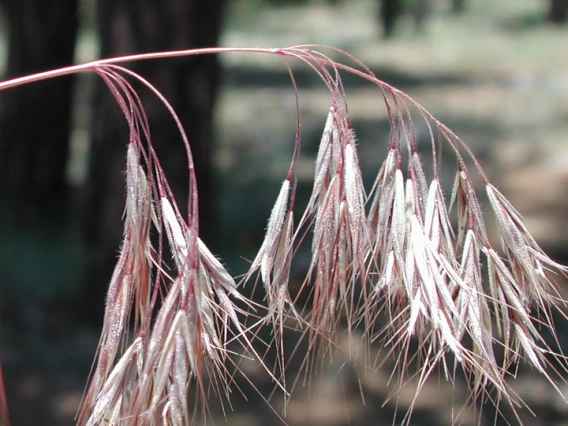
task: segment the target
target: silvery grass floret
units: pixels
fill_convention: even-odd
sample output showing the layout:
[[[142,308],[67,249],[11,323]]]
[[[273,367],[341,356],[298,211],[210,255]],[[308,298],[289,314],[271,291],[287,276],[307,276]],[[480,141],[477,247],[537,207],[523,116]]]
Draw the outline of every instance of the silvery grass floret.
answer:
[[[407,425],[415,402],[427,378],[440,367],[446,380],[454,381],[459,366],[468,380],[470,402],[508,403],[515,412],[524,403],[507,382],[520,362],[528,363],[557,389],[567,362],[558,345],[552,311],[565,307],[552,279],[554,274],[565,275],[567,268],[550,259],[531,236],[517,211],[490,181],[465,143],[409,96],[378,79],[367,67],[346,53],[330,47],[306,45],[280,49],[214,48],[145,54],[102,60],[2,82],[0,89],[79,72],[94,72],[106,83],[130,126],[126,160],[126,191],[123,244],[109,286],[102,332],[91,376],[77,418],[77,425],[187,425],[207,415],[207,399],[214,394],[229,407],[231,392],[240,391],[236,375],[248,380],[239,363],[244,358],[258,362],[288,400],[292,390],[285,381],[288,358],[282,334],[295,329],[308,343],[302,369],[312,375],[323,358],[336,355],[339,337],[345,334],[356,348],[355,330],[362,332],[366,353],[378,342],[397,359],[392,377],[401,387],[415,378],[414,400],[402,422]],[[279,55],[290,73],[297,104],[297,124],[294,153],[267,223],[264,240],[244,277],[237,282],[199,238],[198,198],[194,166],[187,135],[173,108],[151,83],[119,64],[129,61],[232,52]],[[375,85],[387,111],[391,132],[372,187],[365,188],[341,73],[352,73]],[[295,205],[301,151],[300,107],[290,59],[298,60],[317,73],[330,92],[330,106],[316,158],[311,194],[305,206]],[[187,216],[181,215],[157,155],[144,108],[130,81],[141,83],[158,97],[174,118],[187,153],[189,186]],[[308,246],[311,258],[298,292],[290,289],[292,264],[297,251]],[[423,164],[414,130],[416,119],[423,121],[429,130],[432,164]],[[490,210],[497,222],[496,235],[489,235],[472,173],[483,183]],[[456,165],[454,187],[445,191],[440,169],[450,155]],[[262,283],[265,305],[260,305],[239,292],[249,282]],[[268,366],[258,348],[262,343],[277,347],[277,367]],[[273,328],[273,341],[261,343],[258,329],[269,326]],[[1,422],[8,425],[4,391],[0,387]],[[553,336],[555,348],[543,337],[542,329]],[[369,368],[383,361],[368,355]]]

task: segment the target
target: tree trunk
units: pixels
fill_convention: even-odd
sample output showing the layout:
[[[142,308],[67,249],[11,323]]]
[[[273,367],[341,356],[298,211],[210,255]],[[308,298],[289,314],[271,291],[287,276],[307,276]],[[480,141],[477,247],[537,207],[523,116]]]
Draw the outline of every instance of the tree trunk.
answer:
[[[0,110],[0,203],[4,212],[8,212],[22,224],[27,219],[63,223],[61,219],[66,211],[66,187],[65,172],[68,154],[68,137],[70,132],[71,98],[73,77],[66,77],[12,89],[2,92]],[[78,23],[76,0],[60,0],[56,6],[49,1],[41,0],[18,1],[11,0],[2,2],[8,25],[8,60],[6,77],[14,77],[72,64]]]
[[[561,25],[566,23],[568,19],[568,0],[550,0],[550,4],[548,17],[549,21],[555,24]]]
[[[452,0],[452,11],[457,14],[463,13],[465,8],[465,0]]]
[[[396,22],[400,14],[400,10],[401,6],[399,0],[380,0],[380,19],[383,29],[383,33],[384,37],[388,38],[393,36]]]
[[[89,316],[99,321],[102,314],[104,297],[122,235],[122,214],[124,206],[124,179],[125,155],[128,139],[127,125],[112,96],[101,82],[95,95],[93,125],[93,142],[89,176],[86,187],[87,207],[84,216],[87,241],[87,302],[94,309]],[[139,2],[98,0],[98,33],[101,37],[101,53],[103,57],[163,50],[216,46],[219,38],[224,0],[143,0]],[[199,194],[200,235],[210,243],[214,233],[214,218],[212,196],[212,113],[220,78],[220,68],[214,55],[136,63],[128,65],[153,83],[170,102],[178,114],[188,134],[196,167]],[[182,142],[169,114],[153,94],[138,85],[139,93],[149,119],[153,143],[182,212],[187,204],[188,168]]]

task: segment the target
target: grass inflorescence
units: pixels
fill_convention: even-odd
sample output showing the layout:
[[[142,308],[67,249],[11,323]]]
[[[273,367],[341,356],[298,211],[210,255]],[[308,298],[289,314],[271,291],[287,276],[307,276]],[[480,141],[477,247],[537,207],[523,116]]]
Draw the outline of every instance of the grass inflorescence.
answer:
[[[303,356],[301,371],[309,378],[321,365],[322,360],[337,353],[339,336],[362,336],[353,347],[363,344],[370,369],[390,355],[396,358],[392,380],[400,385],[415,384],[414,402],[428,377],[436,370],[452,383],[460,370],[468,380],[470,402],[508,403],[514,411],[524,403],[507,382],[521,361],[531,365],[556,388],[567,361],[559,348],[543,337],[543,329],[558,343],[552,316],[565,305],[554,284],[553,274],[565,274],[567,269],[549,258],[530,235],[520,215],[491,182],[463,141],[406,94],[378,79],[368,68],[344,52],[322,46],[305,46],[278,49],[239,49],[215,48],[128,56],[97,61],[0,83],[0,89],[66,74],[91,71],[100,75],[119,105],[130,129],[126,160],[126,191],[123,244],[109,286],[98,352],[77,419],[78,425],[185,425],[207,416],[208,400],[213,394],[229,408],[232,392],[240,392],[241,361],[245,358],[259,363],[287,401],[298,381],[286,382],[289,356]],[[130,61],[225,52],[244,52],[281,56],[290,72],[293,90],[298,94],[289,60],[299,60],[319,75],[330,92],[330,106],[317,154],[311,194],[305,206],[296,205],[301,139],[299,106],[294,154],[268,220],[264,240],[244,279],[235,280],[199,237],[198,196],[192,153],[183,126],[168,102],[148,81],[118,64]],[[381,164],[377,164],[373,186],[366,189],[358,159],[357,140],[340,74],[350,72],[374,84],[389,116],[390,135]],[[157,155],[143,105],[130,82],[135,80],[154,92],[174,118],[187,151],[189,192],[186,218],[181,215]],[[290,289],[291,266],[300,247],[309,247],[310,262],[297,292]],[[429,130],[432,164],[424,164],[414,132],[416,120],[422,120]],[[250,282],[261,284],[265,303],[261,305],[241,295],[240,288]],[[445,189],[440,170],[450,156],[455,163],[453,188]],[[299,346],[288,354],[283,334],[295,330],[307,349],[302,355]],[[483,182],[490,211],[482,211],[475,180]],[[274,367],[264,362],[267,346],[274,346],[278,356]],[[488,235],[486,218],[489,213],[495,218],[497,235]],[[262,342],[259,329],[272,326],[272,340]],[[3,390],[0,394],[1,422],[8,423]],[[380,357],[369,352],[378,341],[384,350]],[[414,405],[413,401],[402,422],[408,424]]]

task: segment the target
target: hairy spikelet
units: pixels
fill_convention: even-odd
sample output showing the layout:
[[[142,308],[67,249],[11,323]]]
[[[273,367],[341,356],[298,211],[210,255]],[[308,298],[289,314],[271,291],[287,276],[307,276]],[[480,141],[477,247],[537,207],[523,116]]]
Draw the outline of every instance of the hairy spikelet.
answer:
[[[313,190],[302,218],[301,225],[313,221],[313,230],[311,262],[304,288],[310,293],[312,300],[309,321],[310,339],[312,348],[317,337],[331,342],[339,321],[344,317],[349,331],[360,321],[360,304],[367,298],[365,289],[359,286],[367,271],[365,261],[369,248],[369,239],[365,206],[366,197],[360,168],[358,163],[354,132],[350,125],[344,100],[338,92],[337,103],[332,106],[326,122],[316,162]]]
[[[293,213],[290,209],[290,180],[286,179],[282,185],[268,222],[266,236],[260,249],[247,274],[246,281],[256,270],[260,269],[262,282],[263,281],[267,297],[268,319],[275,324],[282,324],[286,305],[294,307],[288,291],[288,286],[293,246],[294,222]]]

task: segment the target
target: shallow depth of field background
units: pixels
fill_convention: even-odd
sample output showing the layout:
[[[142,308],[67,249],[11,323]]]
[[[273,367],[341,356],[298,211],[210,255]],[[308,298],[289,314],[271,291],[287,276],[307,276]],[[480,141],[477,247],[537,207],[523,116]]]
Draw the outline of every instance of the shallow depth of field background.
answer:
[[[377,0],[344,0],[333,6],[322,0],[298,5],[258,0],[232,0],[227,11],[222,42],[223,46],[257,47],[281,47],[295,44],[319,43],[344,49],[368,65],[379,78],[407,92],[465,140],[479,159],[490,178],[522,213],[530,230],[546,251],[561,262],[568,262],[568,26],[556,27],[544,22],[548,2],[544,0],[467,0],[463,14],[451,14],[449,0],[434,0],[423,27],[417,30],[410,15],[401,17],[393,38],[384,39],[377,17]],[[73,322],[72,294],[81,279],[79,265],[80,247],[76,229],[71,226],[67,235],[50,236],[48,230],[13,231],[0,228],[0,297],[16,300],[19,311],[16,322],[1,321],[0,350],[14,425],[41,424],[70,425],[79,403],[97,342],[97,331]],[[295,134],[295,98],[285,67],[280,58],[260,55],[229,54],[220,57],[225,70],[223,86],[216,109],[217,124],[215,154],[219,239],[211,244],[234,274],[241,274],[259,246],[270,210],[289,165]],[[365,371],[358,362],[339,359],[311,381],[311,388],[298,388],[289,403],[287,421],[289,425],[391,425],[395,402],[380,408],[391,390],[386,385],[391,370]],[[375,174],[383,160],[389,129],[379,90],[350,76],[345,81],[352,120],[359,140],[362,171]],[[330,102],[330,95],[307,67],[291,62],[298,79],[304,150],[301,174],[308,190],[317,146]],[[568,406],[543,379],[522,369],[513,387],[539,415],[535,418],[522,410],[526,425],[568,425]],[[464,399],[465,384],[457,383],[454,388],[435,374],[416,406],[412,425],[451,425],[452,402],[459,408]],[[81,184],[88,145],[88,129],[84,128],[89,78],[78,83],[76,129],[72,135],[74,157],[69,167],[69,180]],[[228,424],[260,426],[278,421],[267,405],[251,392],[248,404],[235,395],[234,411],[228,411]],[[83,31],[77,55],[80,61],[96,57],[96,41],[88,28]],[[399,412],[404,412],[412,396],[410,387],[399,395]],[[427,141],[426,128],[417,124],[417,139]],[[492,424],[494,414],[486,406],[483,424]],[[568,323],[558,323],[562,340],[568,337]],[[474,425],[471,415],[465,413],[460,424]],[[225,424],[221,414],[213,413],[216,424]],[[254,381],[256,367],[245,365]],[[365,405],[361,401],[360,388],[365,395]],[[451,171],[452,162],[442,166]]]

